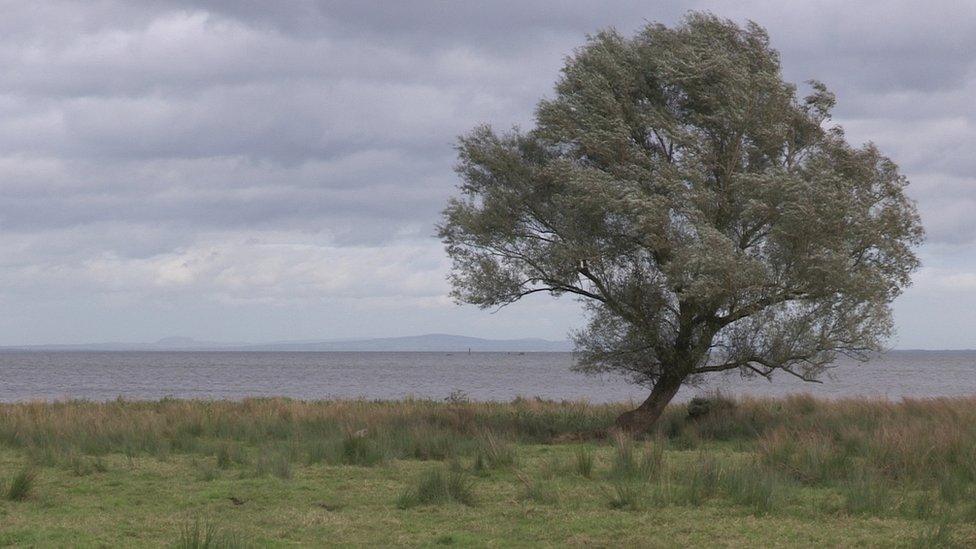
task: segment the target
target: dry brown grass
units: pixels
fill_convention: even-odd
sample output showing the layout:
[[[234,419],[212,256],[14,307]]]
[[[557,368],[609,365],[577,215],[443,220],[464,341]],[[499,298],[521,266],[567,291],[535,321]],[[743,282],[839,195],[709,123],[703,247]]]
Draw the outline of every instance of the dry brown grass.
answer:
[[[296,460],[348,461],[353,448],[377,464],[385,458],[446,459],[458,453],[476,453],[486,436],[517,442],[546,442],[602,436],[625,406],[521,399],[508,403],[412,401],[382,402],[359,400],[311,402],[274,398],[237,401],[190,401],[167,399],[154,402],[70,402],[0,404],[0,442],[26,450],[38,462],[51,464],[76,459],[77,455],[197,453],[219,455],[231,443],[255,448],[286,443]],[[803,483],[814,484],[846,479],[856,473],[898,480],[938,483],[948,475],[968,483],[976,481],[976,398],[909,400],[897,402],[852,399],[829,401],[798,396],[781,399],[724,399],[707,414],[689,417],[685,404],[671,406],[653,436],[671,440],[673,447],[695,447],[703,442],[729,441],[757,451],[762,462]],[[349,443],[351,433],[357,433],[362,442]]]
[[[613,417],[623,409],[619,406],[591,406],[578,402],[550,402],[522,399],[509,403],[445,403],[421,400],[378,402],[360,400],[308,402],[281,398],[234,401],[190,401],[167,399],[154,402],[116,401],[101,403],[79,401],[0,404],[0,441],[11,446],[26,449],[35,460],[50,465],[76,455],[103,455],[109,453],[164,455],[172,453],[225,453],[228,441],[247,446],[288,443],[299,449],[293,453],[313,452],[326,459],[334,452],[339,460],[349,457],[351,446],[368,451],[370,447],[391,457],[413,457],[423,459],[442,459],[489,433],[508,440],[527,442],[547,442],[561,435],[596,432],[612,422]]]

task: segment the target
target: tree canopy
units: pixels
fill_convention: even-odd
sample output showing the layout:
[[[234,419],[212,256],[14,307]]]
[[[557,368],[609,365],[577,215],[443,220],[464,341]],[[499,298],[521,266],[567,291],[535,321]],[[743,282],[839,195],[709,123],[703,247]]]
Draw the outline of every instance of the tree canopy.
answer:
[[[624,428],[641,429],[650,425],[682,384],[694,383],[704,374],[728,370],[768,377],[778,371],[812,381],[840,354],[862,358],[879,349],[892,330],[890,303],[906,287],[919,263],[913,249],[924,239],[914,203],[905,195],[906,177],[872,144],[853,147],[829,117],[836,99],[821,82],[811,81],[803,98],[781,75],[779,58],[763,28],[753,23],[741,26],[707,13],[691,13],[675,28],[653,23],[629,39],[611,29],[598,33],[568,58],[552,97],[538,103],[535,128],[498,133],[483,125],[458,140],[460,196],[449,202],[438,231],[454,264],[451,279],[456,300],[491,309],[539,292],[579,296],[589,313],[589,325],[575,334],[577,368],[586,372],[622,373],[653,390],[647,402],[618,421]]]

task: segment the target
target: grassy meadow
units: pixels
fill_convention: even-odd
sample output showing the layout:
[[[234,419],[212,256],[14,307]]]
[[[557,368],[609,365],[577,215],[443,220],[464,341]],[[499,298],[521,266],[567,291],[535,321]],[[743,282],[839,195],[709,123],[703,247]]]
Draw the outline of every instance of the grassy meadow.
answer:
[[[716,396],[670,407],[654,432],[635,440],[608,429],[625,406],[520,399],[509,403],[467,402],[462,396],[445,402],[414,400],[391,402],[254,399],[242,401],[72,402],[0,404],[0,545],[224,547],[283,545],[370,545],[817,546],[951,547],[976,545],[976,398],[886,401],[819,401],[809,397],[735,401]]]

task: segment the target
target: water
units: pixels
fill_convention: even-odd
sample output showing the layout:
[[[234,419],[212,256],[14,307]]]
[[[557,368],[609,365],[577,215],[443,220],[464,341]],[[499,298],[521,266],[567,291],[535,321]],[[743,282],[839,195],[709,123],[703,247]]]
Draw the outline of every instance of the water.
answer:
[[[302,399],[356,398],[397,399],[409,396],[442,399],[458,389],[473,399],[506,401],[519,396],[559,399],[586,399],[592,402],[642,400],[647,391],[616,379],[587,377],[570,371],[572,356],[567,353],[462,353],[222,352],[7,352],[0,352],[0,401],[75,399],[108,400],[120,397],[127,399],[192,398],[237,399],[254,396],[285,396]],[[677,398],[685,400],[700,392],[717,388],[734,395],[778,396],[805,392],[825,398],[859,396],[888,398],[976,395],[976,351],[894,351],[867,363],[841,362],[821,384],[806,383],[784,374],[771,383],[761,379],[740,379],[737,374],[713,376],[705,387],[684,389]]]

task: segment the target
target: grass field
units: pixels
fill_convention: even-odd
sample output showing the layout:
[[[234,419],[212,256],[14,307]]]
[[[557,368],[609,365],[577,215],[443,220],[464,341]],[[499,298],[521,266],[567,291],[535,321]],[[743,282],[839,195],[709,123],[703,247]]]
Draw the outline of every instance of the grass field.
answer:
[[[882,546],[925,547],[976,545],[976,398],[905,401],[818,401],[808,397],[735,401],[717,397],[670,407],[655,432],[635,441],[607,430],[624,406],[518,400],[511,403],[431,402],[303,402],[291,400],[25,403],[0,405],[0,545],[236,547],[298,544],[385,545],[801,546]]]

